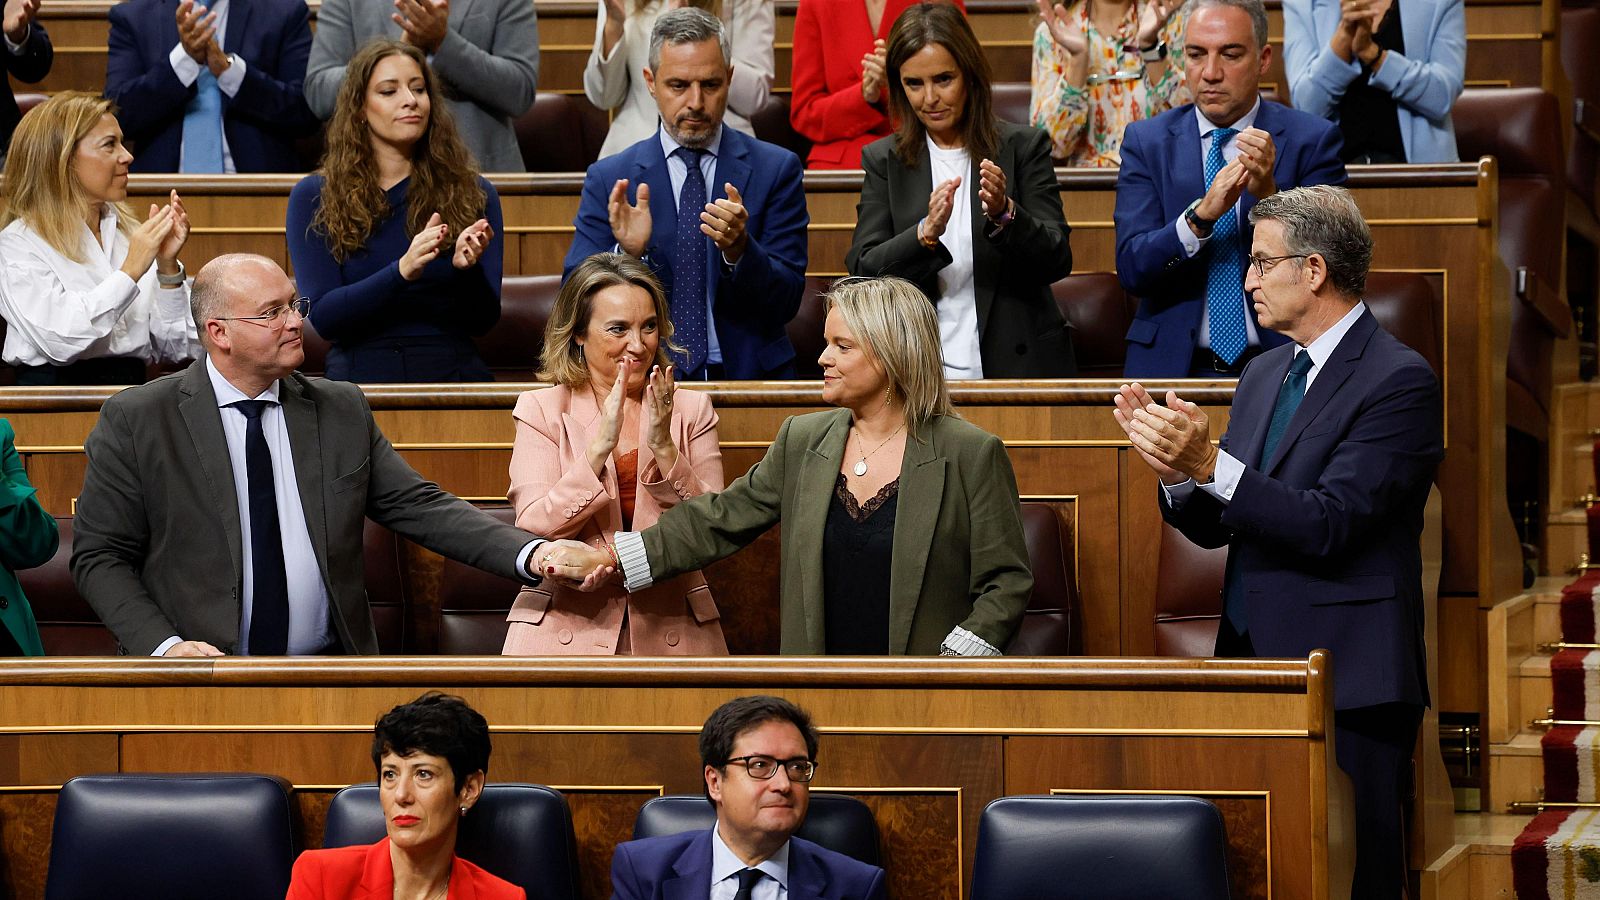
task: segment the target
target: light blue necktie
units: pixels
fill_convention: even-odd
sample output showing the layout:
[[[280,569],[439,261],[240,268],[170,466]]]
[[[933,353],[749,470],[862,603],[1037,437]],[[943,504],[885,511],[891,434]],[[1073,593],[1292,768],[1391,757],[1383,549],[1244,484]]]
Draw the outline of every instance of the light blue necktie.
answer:
[[[1210,349],[1229,366],[1236,362],[1247,347],[1243,283],[1245,261],[1237,213],[1230,207],[1215,224],[1210,240],[1211,258],[1207,274],[1206,297],[1209,320]],[[1223,148],[1238,132],[1232,128],[1216,128],[1211,133],[1211,142],[1205,161],[1205,176],[1208,189],[1225,164]]]
[[[181,172],[223,174],[222,96],[216,78],[203,63],[195,85],[195,94],[186,107],[183,124]],[[212,0],[196,0],[197,7],[208,7]]]

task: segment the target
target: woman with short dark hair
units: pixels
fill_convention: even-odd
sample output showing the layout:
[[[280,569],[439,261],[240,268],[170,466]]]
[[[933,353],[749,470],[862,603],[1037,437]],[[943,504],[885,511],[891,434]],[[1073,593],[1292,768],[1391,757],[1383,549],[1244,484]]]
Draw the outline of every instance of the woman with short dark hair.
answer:
[[[482,794],[491,745],[487,721],[460,698],[432,691],[409,703],[395,707],[377,721],[372,748],[387,836],[376,844],[304,852],[296,862],[286,900],[309,900],[377,897],[428,900],[474,897],[480,900],[526,900],[525,891],[454,855],[458,826]]]

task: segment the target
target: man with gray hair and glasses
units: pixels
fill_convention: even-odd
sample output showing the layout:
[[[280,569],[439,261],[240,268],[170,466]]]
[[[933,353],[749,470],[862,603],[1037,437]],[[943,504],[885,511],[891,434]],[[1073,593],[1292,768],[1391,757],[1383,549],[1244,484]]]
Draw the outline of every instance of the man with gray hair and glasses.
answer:
[[[1407,878],[1403,804],[1411,794],[1410,762],[1428,692],[1420,540],[1424,506],[1443,451],[1442,403],[1438,381],[1426,360],[1385,331],[1362,301],[1373,242],[1351,195],[1341,187],[1319,186],[1280,192],[1255,204],[1253,242],[1244,286],[1260,322],[1291,341],[1255,358],[1241,375],[1220,447],[1211,445],[1207,414],[1170,390],[1159,405],[1139,383],[1121,385],[1113,413],[1135,449],[1160,477],[1162,515],[1191,541],[1205,548],[1228,547],[1216,656],[1304,657],[1318,647],[1333,651],[1336,759],[1355,787],[1356,863],[1353,899],[1402,898]]]
[[[85,445],[89,463],[76,511],[72,567],[77,589],[115,635],[124,654],[163,656],[377,654],[380,648],[363,580],[363,522],[369,518],[438,553],[527,584],[541,581],[537,564],[554,545],[494,519],[426,481],[404,462],[378,429],[359,386],[295,374],[304,357],[302,333],[307,304],[278,264],[262,256],[231,254],[213,259],[195,276],[190,305],[206,354],[184,370],[108,398]]]
[[[807,262],[807,214],[800,159],[787,150],[723,126],[732,71],[728,38],[721,20],[702,9],[686,7],[661,14],[651,33],[649,66],[641,73],[661,115],[658,132],[621,152],[596,162],[587,171],[572,245],[564,262],[564,275],[596,252],[624,252],[648,264],[670,297],[678,377],[691,380],[792,378],[795,352],[784,330],[799,308]]]

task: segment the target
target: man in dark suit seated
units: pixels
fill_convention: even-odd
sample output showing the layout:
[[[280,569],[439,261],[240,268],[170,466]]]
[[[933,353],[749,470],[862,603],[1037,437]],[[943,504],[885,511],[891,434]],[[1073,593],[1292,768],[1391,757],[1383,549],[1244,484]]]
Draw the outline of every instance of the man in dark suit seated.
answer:
[[[782,698],[756,695],[723,703],[705,722],[699,739],[706,793],[718,812],[715,828],[618,844],[612,863],[613,900],[774,900],[780,898],[885,899],[884,871],[792,835],[805,820],[809,799],[809,783],[815,773],[818,737],[807,713]]]
[[[658,133],[588,168],[573,243],[564,262],[564,275],[596,252],[622,251],[647,263],[668,291],[675,343],[685,349],[677,370],[679,379],[760,379],[793,377],[795,352],[784,329],[799,309],[807,261],[807,212],[800,161],[792,152],[722,126],[732,71],[728,38],[720,19],[692,6],[661,14],[652,31],[648,67],[641,74],[660,108],[661,124]]]
[[[89,465],[76,509],[72,570],[78,590],[115,635],[125,653],[145,655],[376,653],[380,650],[363,582],[363,520],[367,517],[445,556],[530,584],[541,581],[536,564],[553,545],[495,519],[427,482],[405,463],[377,428],[360,387],[294,374],[303,359],[302,332],[306,304],[280,267],[264,257],[234,253],[211,260],[195,278],[190,305],[207,354],[184,370],[108,398],[85,445]]]
[[[105,95],[117,103],[119,120],[136,154],[131,171],[153,173],[220,173],[295,172],[303,169],[295,153],[294,141],[319,127],[304,98],[303,86],[312,40],[307,6],[301,0],[130,0],[111,6]]]
[[[1303,657],[1319,646],[1333,651],[1336,759],[1354,785],[1357,838],[1354,899],[1402,898],[1407,876],[1402,807],[1409,790],[1411,755],[1428,697],[1420,542],[1424,507],[1444,447],[1440,385],[1426,360],[1383,330],[1362,301],[1373,241],[1357,207],[1343,188],[1318,185],[1279,193],[1255,206],[1253,247],[1245,285],[1261,323],[1291,341],[1253,359],[1240,379],[1220,448],[1211,446],[1207,415],[1169,390],[1162,407],[1137,383],[1120,387],[1114,413],[1134,446],[1160,477],[1162,515],[1189,539],[1202,547],[1229,546],[1216,656]]]
[[[1251,244],[1248,214],[1255,203],[1277,191],[1312,184],[1343,184],[1340,131],[1331,122],[1260,98],[1260,79],[1272,61],[1262,0],[1197,0],[1185,27],[1185,77],[1195,102],[1129,125],[1124,132],[1114,211],[1117,271],[1125,289],[1141,299],[1128,331],[1124,374],[1128,377],[1236,377],[1253,355],[1283,343],[1284,337],[1262,329],[1242,295],[1246,256]]]
[[[0,161],[6,156],[13,133],[21,115],[7,74],[27,83],[37,83],[47,75],[53,60],[53,47],[45,30],[36,20],[41,0],[5,0],[0,21],[0,30],[6,48],[0,53],[0,122]]]

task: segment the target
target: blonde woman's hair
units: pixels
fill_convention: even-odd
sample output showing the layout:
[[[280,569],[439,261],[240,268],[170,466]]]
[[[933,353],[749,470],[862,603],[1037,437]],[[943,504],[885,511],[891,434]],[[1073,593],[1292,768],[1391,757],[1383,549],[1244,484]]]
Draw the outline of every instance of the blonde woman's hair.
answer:
[[[936,416],[959,417],[951,402],[943,369],[941,337],[934,308],[920,289],[907,280],[896,277],[846,278],[836,283],[825,296],[826,310],[839,309],[846,325],[874,361],[886,372],[892,393],[903,403],[907,432],[916,438],[918,428]]]
[[[637,259],[623,253],[597,253],[581,262],[562,285],[547,323],[540,363],[539,379],[570,387],[580,387],[589,384],[590,374],[582,349],[575,338],[587,332],[592,312],[593,297],[604,288],[619,285],[635,285],[649,293],[657,320],[658,347],[654,364],[664,368],[672,363],[667,351],[682,351],[670,341],[674,330],[665,293],[649,268]]]
[[[112,101],[84,91],[58,92],[23,116],[14,133],[3,171],[3,185],[0,189],[0,228],[20,219],[64,257],[84,264],[82,235],[89,198],[71,166],[77,145],[106,115],[116,115],[116,108]],[[119,231],[129,234],[137,220],[125,202],[114,203]]]

